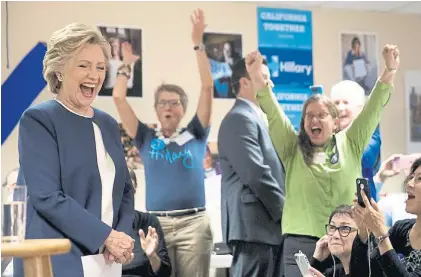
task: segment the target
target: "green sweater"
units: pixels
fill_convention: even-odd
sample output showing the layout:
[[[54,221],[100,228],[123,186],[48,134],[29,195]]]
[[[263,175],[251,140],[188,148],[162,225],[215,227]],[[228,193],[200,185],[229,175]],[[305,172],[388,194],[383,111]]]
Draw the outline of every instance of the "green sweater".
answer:
[[[378,81],[363,109],[348,128],[335,135],[339,157],[339,162],[335,164],[330,163],[330,157],[334,149],[331,138],[322,150],[326,152],[326,161],[322,164],[313,164],[309,166],[305,163],[302,153],[297,143],[298,141],[297,133],[276,99],[270,88],[267,87],[257,92],[257,98],[261,107],[268,117],[270,137],[278,155],[284,165],[286,172],[286,198],[283,212],[282,229],[285,234],[305,235],[319,237],[325,235],[325,225],[331,212],[338,206],[342,204],[347,204],[351,205],[356,191],[356,179],[362,176],[361,161],[364,150],[381,119],[381,115],[384,105],[388,102],[393,86]]]

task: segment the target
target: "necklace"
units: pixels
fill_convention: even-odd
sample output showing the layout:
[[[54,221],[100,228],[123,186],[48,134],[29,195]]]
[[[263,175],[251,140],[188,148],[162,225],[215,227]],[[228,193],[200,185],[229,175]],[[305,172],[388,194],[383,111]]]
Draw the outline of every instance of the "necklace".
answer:
[[[182,128],[177,128],[173,134],[168,138],[167,138],[164,136],[161,128],[156,128],[155,131],[156,137],[161,140],[167,145],[172,142],[174,142],[176,138],[180,135],[181,129]]]

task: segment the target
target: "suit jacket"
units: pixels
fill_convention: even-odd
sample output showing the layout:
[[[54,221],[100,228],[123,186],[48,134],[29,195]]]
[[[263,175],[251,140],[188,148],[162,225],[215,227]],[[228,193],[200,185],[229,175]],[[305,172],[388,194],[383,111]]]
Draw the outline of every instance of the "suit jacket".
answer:
[[[281,223],[285,192],[284,177],[284,169],[275,151],[270,138],[267,127],[264,122],[250,104],[244,101],[237,99],[236,103],[223,120],[221,124],[218,136],[218,147],[222,172],[221,189],[221,196],[222,228],[224,241],[228,243],[236,240],[263,243],[273,245],[278,245],[282,243],[281,230]]]
[[[118,124],[111,116],[94,108],[94,118],[84,118],[69,111],[54,100],[50,100],[41,104],[34,106],[25,111],[20,121],[18,146],[19,150],[20,172],[18,178],[18,184],[26,184],[28,193],[27,206],[26,239],[42,239],[65,238],[71,240],[71,249],[69,253],[62,255],[51,256],[54,277],[66,277],[83,276],[81,256],[95,254],[103,244],[112,229],[131,235],[134,215],[134,195],[130,177],[124,155]],[[115,178],[113,188],[113,222],[111,228],[101,220],[102,184],[98,168],[93,122],[97,124],[101,131],[105,148],[115,164]],[[22,261],[14,258],[14,276],[23,276]]]

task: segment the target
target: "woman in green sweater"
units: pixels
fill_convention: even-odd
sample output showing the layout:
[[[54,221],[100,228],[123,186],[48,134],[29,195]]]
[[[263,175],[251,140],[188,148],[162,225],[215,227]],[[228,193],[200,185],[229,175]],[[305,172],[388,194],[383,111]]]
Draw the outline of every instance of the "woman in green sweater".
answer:
[[[285,167],[286,173],[286,198],[283,212],[282,229],[285,236],[283,253],[284,257],[285,277],[292,277],[301,276],[293,255],[300,250],[310,258],[314,251],[317,240],[325,234],[324,226],[329,215],[336,207],[342,204],[351,205],[356,191],[356,178],[361,177],[361,159],[365,148],[380,121],[383,108],[390,98],[394,79],[399,63],[399,53],[397,47],[393,45],[386,45],[383,50],[383,56],[385,63],[385,68],[374,88],[362,111],[349,127],[342,131],[338,132],[339,117],[335,105],[326,97],[319,95],[313,96],[304,103],[299,134],[295,131],[291,123],[278,103],[270,87],[265,81],[259,70],[263,58],[258,52],[248,58],[248,71],[257,95],[257,99],[262,109],[266,113],[269,123],[269,132],[278,155]]]

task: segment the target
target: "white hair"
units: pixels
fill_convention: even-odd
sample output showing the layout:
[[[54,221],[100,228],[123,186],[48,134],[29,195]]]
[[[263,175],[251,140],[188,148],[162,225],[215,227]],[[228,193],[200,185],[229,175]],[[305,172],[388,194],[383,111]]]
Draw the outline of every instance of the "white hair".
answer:
[[[43,72],[44,78],[47,82],[49,88],[52,93],[57,94],[59,91],[61,83],[58,79],[57,75],[63,68],[66,62],[77,53],[77,51],[87,44],[95,44],[100,45],[106,60],[108,61],[110,54],[110,46],[107,40],[102,35],[98,29],[81,23],[72,23],[53,33],[47,46],[47,52],[45,55],[43,62]]]
[[[331,91],[330,98],[334,101],[337,99],[343,99],[347,100],[350,104],[358,106],[363,106],[365,103],[365,92],[363,88],[357,83],[353,81],[347,80],[343,80],[345,81],[341,81],[336,84],[332,86]]]

